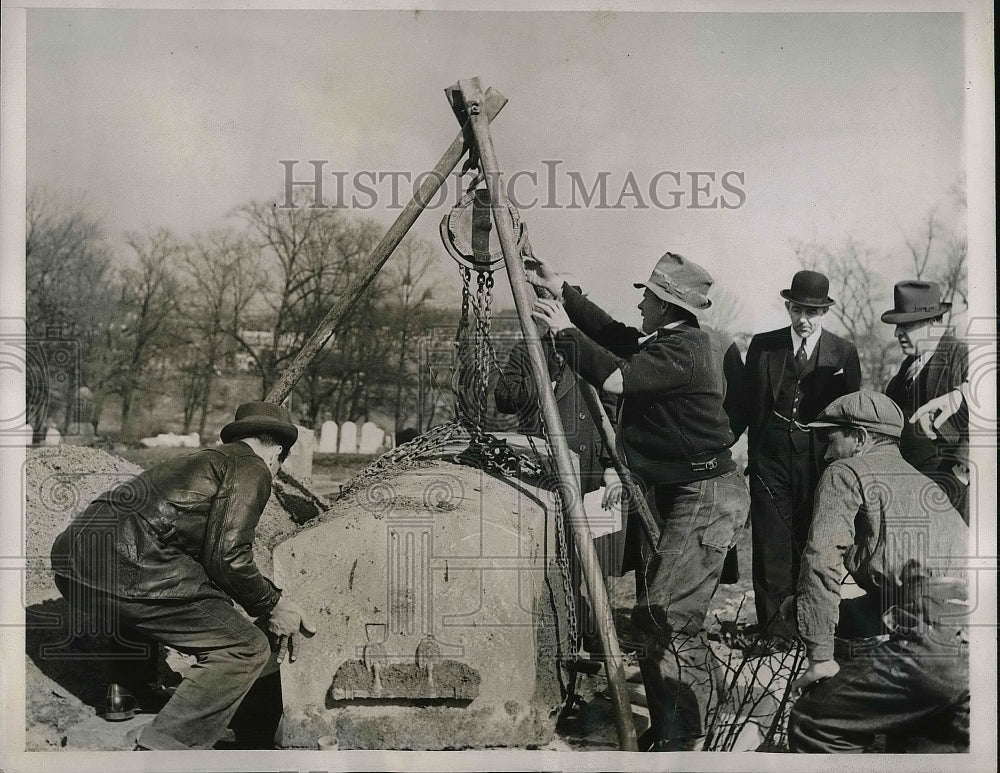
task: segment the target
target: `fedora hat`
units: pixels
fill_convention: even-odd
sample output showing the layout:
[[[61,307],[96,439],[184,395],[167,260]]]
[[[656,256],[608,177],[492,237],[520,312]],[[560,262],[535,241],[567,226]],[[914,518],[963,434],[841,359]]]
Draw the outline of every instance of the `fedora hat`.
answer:
[[[846,427],[861,427],[897,438],[901,436],[904,423],[902,411],[894,401],[884,394],[868,390],[862,390],[838,397],[821,411],[816,420],[808,424],[810,428]]]
[[[709,308],[712,304],[707,295],[714,281],[710,274],[695,263],[678,254],[667,252],[658,261],[647,281],[633,284],[637,288],[647,288],[659,299],[676,305],[696,315]]]
[[[286,451],[296,442],[298,433],[296,426],[292,423],[291,416],[288,410],[278,405],[261,401],[243,403],[236,409],[235,420],[221,428],[220,437],[224,443],[233,442],[244,438],[262,435],[270,435],[276,437]]]
[[[826,308],[835,304],[834,300],[828,297],[829,287],[829,281],[825,274],[809,270],[800,270],[793,277],[790,288],[781,291],[780,295],[787,300],[802,306],[818,308]]]
[[[894,285],[894,308],[881,314],[881,321],[891,324],[903,324],[933,319],[942,315],[951,309],[952,303],[941,301],[940,289],[937,283],[913,280],[904,280]]]

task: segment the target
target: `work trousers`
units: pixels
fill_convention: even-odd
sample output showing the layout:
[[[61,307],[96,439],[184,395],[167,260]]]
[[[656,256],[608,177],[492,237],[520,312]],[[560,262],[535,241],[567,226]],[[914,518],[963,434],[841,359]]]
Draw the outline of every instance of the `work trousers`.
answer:
[[[137,641],[154,641],[195,657],[195,663],[187,672],[174,694],[153,720],[143,728],[137,742],[145,748],[157,750],[210,749],[221,738],[245,696],[271,660],[271,647],[264,632],[226,600],[219,598],[206,598],[183,600],[154,600],[121,598],[98,592],[57,576],[57,585],[75,614],[98,614],[122,645]]]
[[[655,550],[644,544],[641,553],[641,565],[636,571],[637,603],[631,618],[640,642],[639,663],[647,699],[654,750],[691,750],[703,736],[708,705],[717,704],[724,686],[702,627],[712,596],[717,588],[727,551],[735,544],[746,519],[749,498],[742,475],[734,471],[710,479],[687,484],[655,485],[647,490],[646,498],[662,532]]]
[[[809,753],[862,753],[872,745],[877,735],[885,735],[887,753],[944,753],[969,751],[969,674],[968,649],[962,629],[927,626],[908,634],[893,633],[887,642],[843,661],[838,658],[841,669],[835,676],[812,684],[792,707],[788,732],[791,751]]]
[[[750,465],[750,502],[752,558],[752,575],[757,621],[764,636],[776,635],[791,639],[796,634],[781,621],[779,610],[785,598],[794,594],[800,567],[801,556],[811,523],[814,494],[818,479],[818,467],[812,448],[812,439],[805,433],[793,430],[799,436],[793,437],[786,424],[772,423],[765,428]]]

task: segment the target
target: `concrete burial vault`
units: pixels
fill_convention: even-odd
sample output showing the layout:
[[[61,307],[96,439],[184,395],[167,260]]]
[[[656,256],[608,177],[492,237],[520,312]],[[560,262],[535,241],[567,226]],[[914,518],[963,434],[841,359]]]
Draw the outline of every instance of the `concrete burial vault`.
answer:
[[[425,466],[389,475],[347,497],[315,521],[273,549],[275,581],[296,601],[318,614],[318,633],[302,643],[296,661],[282,666],[284,717],[278,740],[283,747],[315,748],[319,738],[330,735],[342,749],[450,749],[540,745],[552,740],[555,709],[560,700],[557,641],[566,641],[565,600],[562,576],[556,563],[553,495],[520,480],[495,477],[476,468],[435,460]]]

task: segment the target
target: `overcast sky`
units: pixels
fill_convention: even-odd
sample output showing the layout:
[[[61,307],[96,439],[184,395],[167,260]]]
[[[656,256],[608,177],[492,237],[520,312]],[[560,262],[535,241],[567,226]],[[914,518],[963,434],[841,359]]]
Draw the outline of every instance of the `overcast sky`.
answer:
[[[515,190],[536,251],[573,272],[599,303],[629,321],[638,321],[631,281],[643,280],[664,250],[678,251],[708,267],[721,287],[740,298],[745,330],[786,323],[779,294],[797,268],[790,243],[793,238],[836,245],[853,236],[883,256],[887,286],[905,273],[905,244],[932,206],[951,216],[951,188],[963,173],[963,22],[960,14],[817,14],[541,13],[33,10],[27,16],[27,183],[79,195],[114,235],[163,225],[182,236],[226,224],[228,212],[252,198],[280,202],[284,196],[284,160],[297,159],[296,178],[312,177],[308,160],[324,160],[326,203],[336,203],[339,172],[349,206],[388,225],[394,219],[392,177],[373,185],[366,171],[417,174],[433,166],[458,129],[442,89],[474,74],[510,99],[492,129],[500,163],[508,176],[523,170]],[[574,174],[589,188],[603,178],[607,206],[572,199]],[[435,243],[443,206],[420,217],[415,232]],[[398,205],[412,192],[405,178],[398,178]],[[377,199],[352,185],[358,173]]]

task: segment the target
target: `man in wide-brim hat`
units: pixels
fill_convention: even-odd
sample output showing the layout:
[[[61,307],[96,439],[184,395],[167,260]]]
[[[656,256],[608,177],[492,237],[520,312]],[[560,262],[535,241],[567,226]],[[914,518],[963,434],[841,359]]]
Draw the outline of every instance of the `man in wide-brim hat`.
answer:
[[[791,686],[794,698],[787,735],[793,752],[818,753],[865,752],[882,735],[887,753],[936,753],[969,751],[968,592],[965,570],[969,531],[956,509],[949,507],[937,485],[905,462],[897,446],[905,425],[901,409],[883,393],[859,390],[832,401],[810,426],[819,436],[829,463],[816,490],[814,518],[803,557],[796,597],[788,600],[783,611],[793,623],[806,647],[807,668]],[[841,600],[844,571],[853,578],[865,595]]]
[[[882,321],[895,326],[894,334],[905,357],[898,371],[884,390],[902,409],[907,420],[926,403],[954,392],[957,396],[958,409],[946,420],[937,424],[935,437],[929,437],[917,423],[907,422],[900,443],[901,453],[908,462],[938,483],[965,520],[969,521],[968,410],[961,397],[961,388],[968,379],[968,350],[966,344],[956,337],[953,327],[943,324],[943,318],[951,310],[951,303],[942,301],[939,285],[932,282],[905,279],[894,286],[894,306],[881,316]]]
[[[746,519],[748,493],[729,450],[735,440],[732,424],[739,422],[726,412],[727,372],[741,376],[739,352],[731,342],[703,326],[699,318],[711,304],[707,294],[714,281],[705,269],[683,256],[668,251],[657,262],[648,280],[634,285],[644,293],[638,306],[642,319],[642,330],[617,322],[539,260],[529,272],[529,281],[549,291],[558,300],[536,299],[533,316],[555,334],[556,346],[580,377],[620,399],[617,442],[631,475],[638,481],[661,532],[655,546],[638,536],[637,519],[631,512],[627,524],[625,568],[636,570],[637,601],[632,614],[633,630],[642,643],[639,660],[650,716],[650,727],[639,745],[646,751],[698,750],[704,742],[707,706],[717,704],[712,653],[702,628],[710,601],[719,582],[727,552],[735,545]]]
[[[56,584],[76,614],[95,613],[117,648],[136,652],[158,643],[195,656],[198,661],[154,719],[140,732],[136,748],[152,750],[210,749],[222,737],[242,701],[273,656],[265,628],[273,635],[278,663],[287,655],[293,660],[297,635],[315,630],[306,613],[257,569],[252,552],[256,526],[271,492],[272,480],[298,436],[287,410],[264,401],[241,404],[234,420],[220,431],[223,444],[165,461],[96,498],[56,539],[51,552]],[[234,607],[234,602],[261,623],[259,627]]]
[[[753,336],[746,357],[743,399],[747,418],[752,542],[752,571],[758,634],[745,636],[742,645],[763,652],[790,646],[793,634],[778,615],[783,599],[794,592],[800,556],[812,517],[812,497],[820,474],[812,430],[807,426],[830,401],[861,386],[860,358],[854,344],[824,329],[823,319],[835,302],[829,295],[829,279],[818,271],[802,270],[794,274],[790,287],[780,292],[791,325]]]

